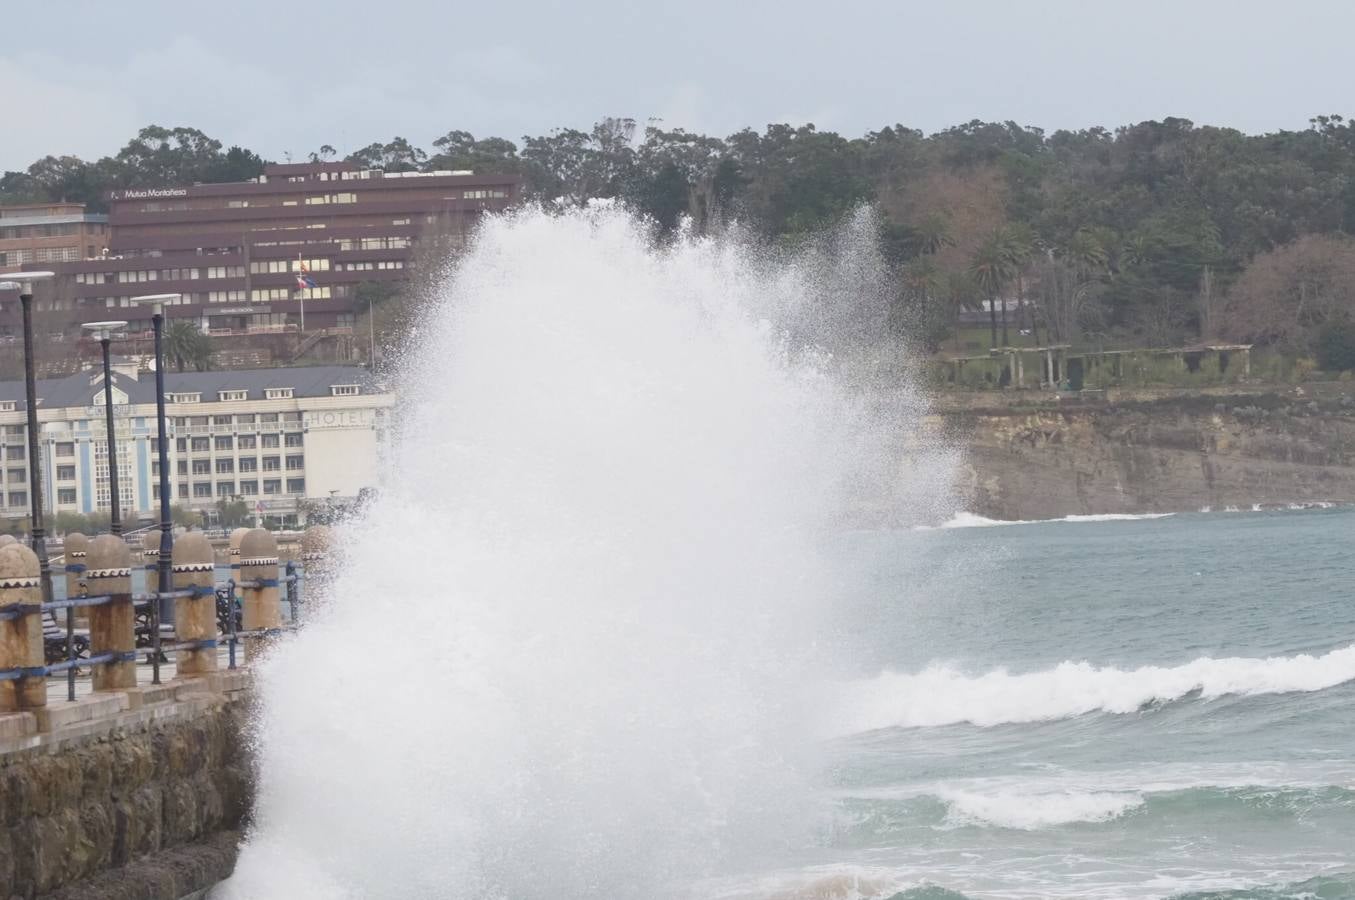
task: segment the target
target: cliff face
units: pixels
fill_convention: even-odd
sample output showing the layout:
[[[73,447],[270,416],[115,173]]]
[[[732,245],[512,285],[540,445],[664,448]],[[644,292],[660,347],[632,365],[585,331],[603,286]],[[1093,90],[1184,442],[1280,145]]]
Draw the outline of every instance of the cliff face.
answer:
[[[968,509],[985,516],[1008,519],[1050,518],[1073,514],[1168,512],[1326,501],[1355,502],[1355,397],[1344,384],[1316,392],[1110,400],[1073,406],[987,407],[972,402],[963,410],[954,402],[940,406],[940,425],[966,450],[959,485]]]

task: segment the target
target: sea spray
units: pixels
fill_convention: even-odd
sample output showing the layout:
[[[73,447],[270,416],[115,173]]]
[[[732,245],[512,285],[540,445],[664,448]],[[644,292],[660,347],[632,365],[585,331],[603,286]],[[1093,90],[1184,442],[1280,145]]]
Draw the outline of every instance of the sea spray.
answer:
[[[897,433],[881,432],[877,408],[830,376],[851,339],[838,306],[879,300],[878,262],[860,228],[831,254],[820,244],[792,259],[754,251],[743,240],[680,237],[663,249],[623,210],[593,210],[557,216],[532,211],[489,221],[452,273],[442,301],[432,309],[399,386],[406,410],[387,488],[366,519],[341,536],[350,547],[324,614],[261,667],[258,808],[227,898],[540,898],[684,896],[692,881],[798,845],[815,824],[813,683],[831,662],[832,630],[826,627],[836,584],[818,545],[852,494],[898,470],[880,462]],[[913,455],[909,498],[943,496],[951,459],[942,452]],[[823,329],[821,344],[794,327],[811,309]],[[921,404],[903,387],[894,400],[905,413]]]

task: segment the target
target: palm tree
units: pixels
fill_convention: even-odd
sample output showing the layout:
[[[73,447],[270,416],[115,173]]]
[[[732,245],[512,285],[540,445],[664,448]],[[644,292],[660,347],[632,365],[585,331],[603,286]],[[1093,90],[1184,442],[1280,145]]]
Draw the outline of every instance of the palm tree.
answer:
[[[204,371],[210,367],[212,352],[210,338],[201,332],[195,324],[181,320],[168,323],[164,333],[164,355],[173,361],[178,371],[182,373],[187,365],[192,365],[195,370]]]
[[[976,249],[970,263],[970,272],[976,285],[988,299],[989,307],[991,335],[990,346],[995,349],[998,345],[998,322],[997,307],[999,294],[1009,282],[1015,271],[1009,245],[1003,228],[990,233]],[[1003,322],[1005,339],[1005,307]]]
[[[927,256],[934,255],[944,248],[954,246],[955,240],[952,233],[949,219],[942,214],[934,212],[926,215],[915,225],[911,228],[911,236],[914,250],[920,255]]]

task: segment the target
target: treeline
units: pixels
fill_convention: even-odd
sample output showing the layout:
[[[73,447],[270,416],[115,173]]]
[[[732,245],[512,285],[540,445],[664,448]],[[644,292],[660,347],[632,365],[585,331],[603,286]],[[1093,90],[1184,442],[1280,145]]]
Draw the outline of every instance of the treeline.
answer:
[[[355,151],[346,159],[389,171],[463,170],[520,174],[530,199],[576,203],[592,198],[619,198],[652,218],[663,233],[688,216],[696,229],[711,229],[734,217],[775,241],[792,242],[839,219],[864,201],[881,210],[880,245],[897,276],[896,327],[939,347],[953,333],[961,310],[988,310],[990,344],[1009,342],[1018,328],[1041,340],[1162,345],[1231,340],[1274,344],[1294,353],[1317,356],[1323,369],[1355,367],[1355,122],[1319,115],[1306,130],[1253,135],[1172,118],[1121,127],[1047,133],[1035,127],[974,121],[930,135],[898,125],[853,138],[804,126],[774,125],[721,138],[639,125],[631,119],[605,119],[588,130],[562,129],[516,141],[451,130],[425,150],[400,137]],[[65,198],[100,206],[109,188],[245,179],[259,173],[264,160],[242,147],[226,148],[194,129],[146,128],[115,156],[93,163],[53,156],[0,178],[0,202]],[[338,158],[327,144],[308,156],[315,161]]]

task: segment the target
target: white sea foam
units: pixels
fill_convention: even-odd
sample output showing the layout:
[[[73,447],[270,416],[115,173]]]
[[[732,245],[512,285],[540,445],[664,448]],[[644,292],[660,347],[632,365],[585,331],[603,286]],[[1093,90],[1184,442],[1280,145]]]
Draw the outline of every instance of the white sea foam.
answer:
[[[1098,822],[1109,821],[1143,805],[1145,797],[1135,792],[1083,791],[1057,791],[1038,793],[1024,791],[984,792],[940,791],[938,796],[950,806],[947,821],[955,825],[975,824],[1025,830],[1033,830],[1078,822]]]
[[[1136,712],[1149,703],[1173,701],[1197,693],[1203,700],[1223,696],[1320,691],[1355,679],[1355,648],[1355,644],[1317,656],[1305,654],[1288,657],[1254,658],[1203,658],[1175,667],[1147,666],[1129,670],[1068,661],[1046,671],[1016,674],[1000,669],[973,676],[948,665],[934,665],[916,673],[886,672],[873,679],[853,683],[842,690],[828,731],[840,735],[892,727],[931,727],[962,723],[982,726],[1061,719],[1097,712],[1122,714]]]
[[[989,518],[968,512],[960,512],[938,526],[918,526],[915,530],[943,530],[988,527],[1061,523],[1084,523],[1122,521],[1152,520],[1170,517],[1173,513],[1117,514],[1092,514],[1070,515],[1058,518],[1030,520],[1003,520]]]

